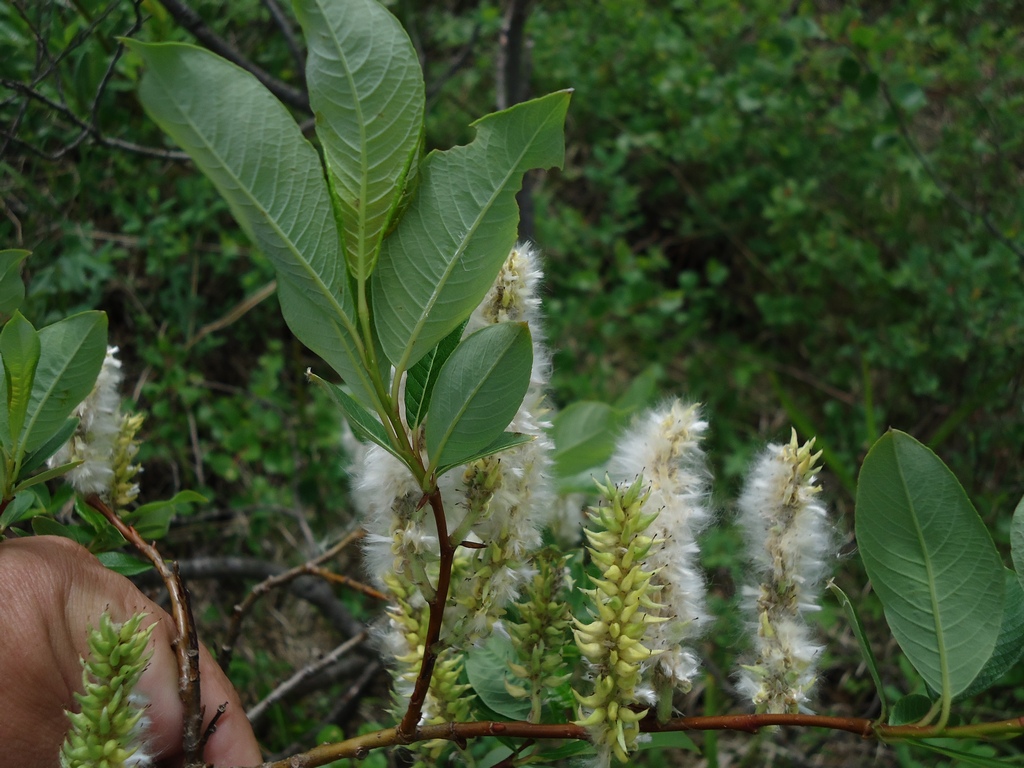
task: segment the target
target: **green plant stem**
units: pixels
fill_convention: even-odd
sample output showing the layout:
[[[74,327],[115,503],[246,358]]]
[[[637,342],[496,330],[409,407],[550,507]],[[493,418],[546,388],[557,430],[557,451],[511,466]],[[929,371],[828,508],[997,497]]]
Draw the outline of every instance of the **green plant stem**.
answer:
[[[400,743],[410,743],[417,740],[418,726],[439,652],[438,643],[451,580],[452,566],[457,545],[448,534],[442,497],[435,482],[427,497],[433,513],[439,541],[439,571],[436,592],[428,602],[429,610],[428,627],[424,642],[423,658],[406,713],[396,731]],[[311,763],[308,765],[319,765],[322,763]]]

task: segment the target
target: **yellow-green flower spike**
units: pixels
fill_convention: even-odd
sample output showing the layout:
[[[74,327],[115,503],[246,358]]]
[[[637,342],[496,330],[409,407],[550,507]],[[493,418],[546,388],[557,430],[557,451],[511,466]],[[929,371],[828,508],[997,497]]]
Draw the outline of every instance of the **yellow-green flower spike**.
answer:
[[[640,721],[648,711],[638,705],[642,698],[649,701],[652,696],[639,690],[644,666],[659,653],[643,643],[647,627],[665,620],[656,615],[662,607],[658,601],[659,587],[652,585],[653,572],[645,569],[645,558],[658,543],[644,533],[658,515],[644,513],[644,505],[648,497],[642,478],[628,486],[614,486],[609,479],[599,487],[604,503],[588,512],[591,525],[585,530],[591,555],[600,572],[600,577],[594,580],[594,589],[583,591],[591,600],[593,621],[574,620],[574,634],[581,653],[591,665],[595,690],[588,695],[573,691],[583,710],[579,723],[590,729],[601,764],[608,764],[612,757],[625,764],[636,746]]]
[[[524,600],[515,605],[521,621],[506,624],[520,662],[509,661],[508,666],[513,675],[527,682],[525,686],[506,683],[506,688],[514,698],[530,698],[531,710],[528,719],[532,722],[539,722],[546,693],[550,693],[569,679],[570,675],[562,673],[563,663],[562,649],[568,637],[571,620],[569,603],[561,597],[567,586],[566,559],[549,549],[539,553],[535,563],[537,570],[524,591]]]
[[[147,648],[155,623],[143,629],[141,625],[146,614],[138,614],[122,624],[115,624],[105,612],[97,628],[90,631],[88,642],[90,656],[88,660],[83,659],[83,692],[74,694],[81,710],[76,713],[67,712],[71,727],[61,751],[60,760],[62,768],[144,768],[153,764],[153,758],[146,753],[146,731],[149,723],[145,715],[145,703],[133,691],[149,660]]]

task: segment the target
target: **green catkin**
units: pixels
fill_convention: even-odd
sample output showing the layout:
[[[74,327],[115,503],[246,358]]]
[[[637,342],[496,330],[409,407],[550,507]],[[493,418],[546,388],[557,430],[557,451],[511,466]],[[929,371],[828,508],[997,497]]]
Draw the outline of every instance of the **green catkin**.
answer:
[[[62,768],[143,768],[152,764],[152,758],[145,753],[145,734],[148,724],[144,704],[133,692],[150,658],[147,647],[156,623],[140,628],[146,614],[137,614],[122,624],[115,624],[105,612],[97,628],[91,630],[88,638],[89,658],[82,660],[83,674],[83,692],[74,694],[81,711],[66,713],[72,725],[61,750],[60,761]]]

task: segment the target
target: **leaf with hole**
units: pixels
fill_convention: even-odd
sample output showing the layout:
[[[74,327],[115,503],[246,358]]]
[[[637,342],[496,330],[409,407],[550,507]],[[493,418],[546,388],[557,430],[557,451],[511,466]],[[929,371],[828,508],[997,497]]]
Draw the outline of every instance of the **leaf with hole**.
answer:
[[[530,169],[561,166],[564,155],[563,127],[570,93],[563,91],[520,104],[476,121],[477,137],[468,145],[430,154],[421,166],[418,191],[398,225],[384,243],[372,283],[376,322],[384,352],[400,373],[408,369],[472,313],[486,293],[517,239],[518,209],[515,198],[525,173]]]

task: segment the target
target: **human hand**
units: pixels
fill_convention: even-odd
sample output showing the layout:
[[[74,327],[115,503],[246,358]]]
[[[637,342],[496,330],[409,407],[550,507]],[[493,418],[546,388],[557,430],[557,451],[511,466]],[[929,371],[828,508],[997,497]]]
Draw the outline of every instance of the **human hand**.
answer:
[[[104,610],[119,624],[140,611],[149,615],[144,624],[158,622],[150,643],[152,657],[135,690],[149,700],[150,750],[166,768],[182,765],[183,710],[178,694],[178,672],[171,642],[176,632],[171,618],[127,579],[104,568],[89,551],[65,538],[42,536],[0,542],[0,743],[9,759],[23,768],[54,768],[69,724],[64,711],[75,706],[73,692],[81,690],[81,657],[87,654],[88,628],[97,626]],[[200,648],[201,689],[207,724],[223,702],[228,705],[207,745],[204,760],[218,766],[256,765],[262,762],[260,751],[236,692],[205,648]]]

